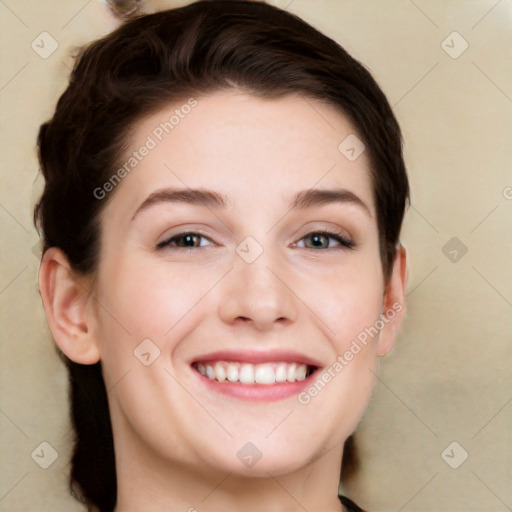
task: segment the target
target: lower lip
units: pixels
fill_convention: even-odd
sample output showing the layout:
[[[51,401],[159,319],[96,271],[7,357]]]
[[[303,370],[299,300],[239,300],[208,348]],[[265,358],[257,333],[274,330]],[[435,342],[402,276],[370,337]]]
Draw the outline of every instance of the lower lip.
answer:
[[[245,384],[238,382],[233,383],[227,380],[222,382],[210,379],[202,374],[198,371],[192,368],[193,373],[196,374],[200,381],[211,390],[217,392],[233,397],[246,400],[267,402],[280,400],[298,394],[310,385],[319,370],[318,368],[314,371],[303,381],[288,382],[271,384]]]

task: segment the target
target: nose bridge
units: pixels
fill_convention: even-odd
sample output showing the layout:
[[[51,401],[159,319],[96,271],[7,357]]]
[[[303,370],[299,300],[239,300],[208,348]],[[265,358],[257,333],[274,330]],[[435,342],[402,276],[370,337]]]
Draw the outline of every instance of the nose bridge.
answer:
[[[229,323],[234,322],[241,318],[252,322],[256,328],[265,329],[270,327],[277,321],[295,321],[297,313],[297,300],[286,281],[286,268],[283,257],[276,248],[265,246],[252,237],[248,237],[237,246],[233,262],[233,268],[229,275],[219,307],[222,318]]]

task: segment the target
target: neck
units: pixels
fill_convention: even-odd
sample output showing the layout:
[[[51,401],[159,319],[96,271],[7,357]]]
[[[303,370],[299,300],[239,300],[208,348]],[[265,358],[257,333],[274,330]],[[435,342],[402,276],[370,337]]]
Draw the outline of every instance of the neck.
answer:
[[[201,464],[188,465],[175,460],[164,459],[156,454],[136,448],[136,443],[131,443],[116,451],[117,491],[117,505],[114,512],[207,512],[262,512],[281,512],[285,510],[289,512],[345,512],[338,496],[339,477],[343,446],[339,445],[330,448],[300,469],[282,474],[274,473],[270,467],[266,477],[252,478],[232,472],[224,472],[202,460]]]

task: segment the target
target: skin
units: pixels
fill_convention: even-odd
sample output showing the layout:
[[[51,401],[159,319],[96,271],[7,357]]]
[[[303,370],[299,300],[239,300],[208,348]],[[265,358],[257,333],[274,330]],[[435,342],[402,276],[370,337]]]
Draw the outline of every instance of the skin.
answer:
[[[94,276],[77,276],[59,248],[46,251],[40,269],[40,289],[51,332],[61,349],[71,359],[86,365],[102,360],[114,432],[118,486],[117,512],[160,511],[343,511],[337,496],[343,444],[367,410],[375,382],[379,356],[390,352],[403,317],[407,274],[405,249],[399,247],[389,287],[385,288],[379,251],[377,221],[366,153],[351,162],[337,149],[343,138],[357,132],[335,107],[294,95],[267,101],[232,89],[197,98],[198,104],[121,182],[102,213],[100,264]],[[353,340],[395,304],[403,307],[308,404],[300,404],[296,395],[278,401],[257,403],[215,393],[202,384],[189,364],[193,359],[212,350],[285,348],[313,357],[326,369],[348,350]],[[164,202],[146,208],[133,217],[140,204],[154,191],[167,187],[202,187],[223,193],[229,201],[227,208]],[[314,188],[344,188],[359,196],[369,210],[351,202],[317,205],[305,210],[289,211],[289,203],[296,192]],[[136,124],[128,154],[141,147],[160,121],[168,120],[177,105],[170,106]],[[160,355],[147,367],[133,355],[138,345],[148,337],[160,349]],[[249,235],[264,249],[254,262],[248,263],[234,250]],[[315,248],[311,235],[316,230],[339,231],[357,245],[350,250],[331,238],[320,239],[320,248]],[[200,233],[193,248],[177,245],[157,250],[157,243],[184,232]],[[256,445],[263,457],[251,468],[242,464],[236,454],[248,441]]]

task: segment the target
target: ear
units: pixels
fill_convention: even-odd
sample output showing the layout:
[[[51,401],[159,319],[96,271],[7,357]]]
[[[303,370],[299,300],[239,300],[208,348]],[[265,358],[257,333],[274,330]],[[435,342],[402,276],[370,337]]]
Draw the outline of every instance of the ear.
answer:
[[[405,296],[408,274],[406,251],[402,245],[399,245],[394,261],[392,274],[389,282],[384,292],[382,318],[384,317],[384,326],[379,333],[378,350],[378,355],[383,356],[390,352],[394,345],[398,329],[402,322],[405,315]]]
[[[94,308],[90,307],[92,298],[85,279],[73,272],[66,256],[60,249],[53,247],[44,252],[39,271],[39,287],[48,324],[55,341],[65,355],[74,362],[87,365],[99,362],[100,356],[97,341],[94,337]]]

